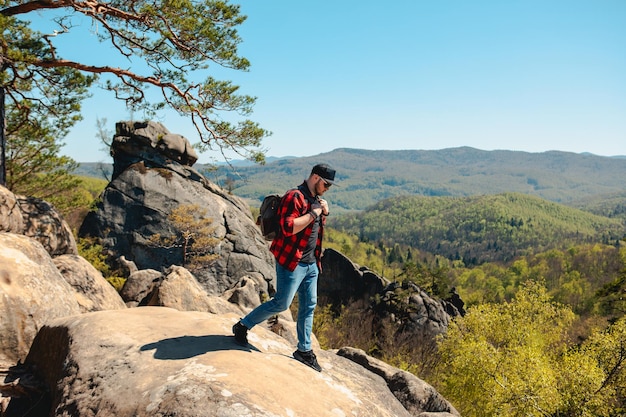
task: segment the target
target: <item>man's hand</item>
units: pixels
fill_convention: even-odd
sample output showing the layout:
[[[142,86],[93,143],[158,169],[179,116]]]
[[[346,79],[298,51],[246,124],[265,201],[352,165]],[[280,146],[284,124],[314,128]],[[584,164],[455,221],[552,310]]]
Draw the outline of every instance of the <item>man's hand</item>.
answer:
[[[320,207],[321,205],[322,210],[321,215],[322,213],[325,217],[326,216],[329,214],[329,209],[327,201],[323,199],[319,199]]]
[[[317,201],[311,204],[311,211],[317,216],[321,215],[323,212],[323,206],[321,203],[322,200],[318,201]]]

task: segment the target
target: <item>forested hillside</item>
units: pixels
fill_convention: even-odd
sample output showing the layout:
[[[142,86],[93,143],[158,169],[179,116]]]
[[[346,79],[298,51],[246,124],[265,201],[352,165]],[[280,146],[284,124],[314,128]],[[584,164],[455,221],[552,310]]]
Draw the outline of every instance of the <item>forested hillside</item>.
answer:
[[[609,195],[625,192],[626,158],[609,157],[556,151],[537,153],[514,151],[485,151],[467,147],[436,150],[377,151],[341,148],[327,153],[307,157],[272,160],[265,165],[236,166],[236,171],[227,166],[211,167],[195,165],[208,178],[249,201],[252,206],[258,207],[263,196],[272,193],[280,193],[300,183],[309,173],[312,166],[320,162],[327,162],[336,168],[340,186],[333,189],[327,196],[335,211],[362,210],[386,198],[405,195],[444,196],[468,196],[517,192],[567,204],[583,199],[607,200]],[[96,164],[81,164],[81,175],[100,175],[101,167]]]
[[[588,197],[572,202],[572,206],[588,211],[595,214],[612,218],[620,218],[626,221],[626,191],[609,195]]]
[[[536,197],[517,193],[467,197],[440,197],[406,196],[384,200],[359,213],[340,215],[329,218],[330,225],[343,232],[358,236],[361,241],[383,241],[387,245],[399,244],[454,260],[462,260],[465,265],[474,265],[490,261],[510,261],[516,257],[555,248],[565,248],[570,245],[586,243],[597,243],[614,244],[626,234],[623,221],[600,216]]]

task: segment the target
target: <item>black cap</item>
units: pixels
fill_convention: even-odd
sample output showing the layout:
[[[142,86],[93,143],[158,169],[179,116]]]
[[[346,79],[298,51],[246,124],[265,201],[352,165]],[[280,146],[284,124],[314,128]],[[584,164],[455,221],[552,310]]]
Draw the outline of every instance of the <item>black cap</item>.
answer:
[[[336,184],[334,181],[336,171],[326,164],[317,164],[312,168],[311,174],[317,174],[326,181],[331,184]]]

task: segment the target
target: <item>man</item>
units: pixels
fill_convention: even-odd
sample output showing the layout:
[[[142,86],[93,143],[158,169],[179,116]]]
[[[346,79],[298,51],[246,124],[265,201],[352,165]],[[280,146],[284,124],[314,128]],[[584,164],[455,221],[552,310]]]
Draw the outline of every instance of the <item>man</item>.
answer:
[[[270,249],[276,260],[277,290],[273,298],[257,307],[232,327],[236,341],[243,346],[247,345],[247,332],[256,325],[289,308],[296,293],[298,293],[297,335],[298,339],[297,349],[293,354],[294,358],[320,372],[322,370],[311,347],[311,338],[314,311],[317,301],[317,281],[321,264],[321,245],[326,217],[329,213],[328,202],[320,197],[334,184],[335,170],[326,164],[319,164],[314,166],[309,176],[300,186],[287,192],[282,198],[278,210],[280,231],[271,244]]]

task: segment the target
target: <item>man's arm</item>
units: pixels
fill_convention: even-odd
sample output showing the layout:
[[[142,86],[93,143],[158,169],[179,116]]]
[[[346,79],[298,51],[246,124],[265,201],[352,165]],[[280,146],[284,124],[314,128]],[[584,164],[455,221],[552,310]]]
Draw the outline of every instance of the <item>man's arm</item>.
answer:
[[[286,196],[286,199],[281,208],[281,217],[283,230],[283,234],[287,236],[298,233],[303,230],[321,215],[323,211],[322,205],[318,202],[313,203],[309,211],[302,215],[299,214],[304,210],[305,205],[307,204],[304,197],[301,192],[297,191]]]
[[[303,230],[310,224],[317,219],[322,212],[322,208],[319,203],[315,203],[311,205],[311,211],[307,212],[305,215],[298,217],[294,219],[294,225],[293,229],[295,234],[296,234]]]

